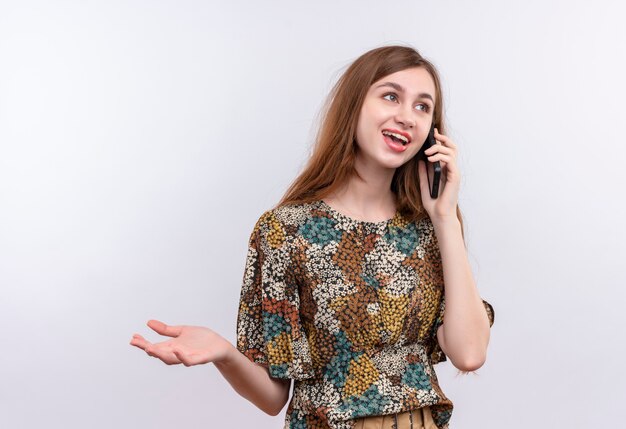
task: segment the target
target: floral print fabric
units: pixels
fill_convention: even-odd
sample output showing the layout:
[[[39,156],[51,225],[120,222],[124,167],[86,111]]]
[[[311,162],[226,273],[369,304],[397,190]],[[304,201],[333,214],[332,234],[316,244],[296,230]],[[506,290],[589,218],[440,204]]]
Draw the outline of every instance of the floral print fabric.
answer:
[[[446,359],[437,341],[436,330],[443,323],[444,293],[442,264],[433,226],[428,217],[417,222],[408,222],[398,211],[392,219],[381,222],[357,221],[335,210],[320,200],[312,203],[281,206],[265,212],[256,223],[250,237],[237,320],[237,349],[252,361],[267,366],[271,377],[295,380],[293,394],[286,412],[285,428],[311,429],[315,428],[352,429],[357,418],[373,415],[386,415],[430,405],[434,421],[440,429],[448,428],[453,405],[440,389],[433,365]],[[492,305],[483,300],[491,326],[495,320]]]

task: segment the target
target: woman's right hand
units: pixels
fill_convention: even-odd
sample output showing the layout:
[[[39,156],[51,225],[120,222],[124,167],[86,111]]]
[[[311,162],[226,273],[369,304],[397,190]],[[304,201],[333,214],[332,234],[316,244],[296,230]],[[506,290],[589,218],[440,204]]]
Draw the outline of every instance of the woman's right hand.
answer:
[[[147,341],[140,334],[134,334],[130,344],[143,350],[149,355],[157,358],[170,365],[183,363],[186,367],[211,362],[221,362],[227,359],[234,348],[232,344],[209,328],[197,326],[169,326],[162,322],[155,320],[151,320],[146,324],[160,335],[172,337],[168,340],[154,344]]]

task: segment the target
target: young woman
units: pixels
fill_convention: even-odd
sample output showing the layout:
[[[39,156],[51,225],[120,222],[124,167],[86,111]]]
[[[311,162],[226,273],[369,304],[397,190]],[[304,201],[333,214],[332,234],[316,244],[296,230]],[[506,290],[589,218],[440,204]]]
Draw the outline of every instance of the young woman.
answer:
[[[286,414],[285,428],[365,429],[370,428],[448,428],[453,403],[441,391],[432,365],[448,359],[461,371],[473,371],[484,364],[494,314],[492,306],[481,298],[473,279],[464,244],[462,218],[457,202],[460,180],[456,145],[445,135],[441,84],[435,67],[411,47],[385,46],[365,53],[349,66],[330,94],[313,153],[306,167],[277,205],[260,216],[250,237],[238,315],[236,347],[207,327],[171,326],[151,319],[147,326],[171,339],[153,345],[136,333],[130,343],[168,364],[196,365],[212,362],[237,392],[268,414],[277,415],[289,399],[291,379],[295,384]],[[426,151],[428,162],[441,162],[446,184],[435,199],[430,196],[426,163],[417,156],[434,123],[437,144]]]

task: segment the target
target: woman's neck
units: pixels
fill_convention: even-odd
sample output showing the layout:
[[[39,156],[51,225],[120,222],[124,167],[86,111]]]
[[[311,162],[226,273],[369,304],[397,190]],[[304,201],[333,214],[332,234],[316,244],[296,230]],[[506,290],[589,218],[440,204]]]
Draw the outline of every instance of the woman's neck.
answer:
[[[324,198],[324,201],[332,207],[339,211],[361,220],[376,222],[392,218],[395,214],[397,209],[397,203],[396,196],[390,189],[392,177],[378,177],[377,180],[362,174],[364,181],[354,175],[343,187],[332,194]]]

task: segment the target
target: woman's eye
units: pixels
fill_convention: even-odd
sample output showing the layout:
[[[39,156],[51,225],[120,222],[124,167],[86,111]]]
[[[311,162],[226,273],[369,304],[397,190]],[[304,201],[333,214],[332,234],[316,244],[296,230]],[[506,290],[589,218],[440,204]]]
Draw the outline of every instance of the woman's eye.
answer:
[[[393,93],[388,93],[383,96],[383,98],[394,102],[398,101],[397,95]],[[424,112],[429,112],[430,110],[430,106],[425,103],[421,103],[417,105],[418,110],[422,110]]]

